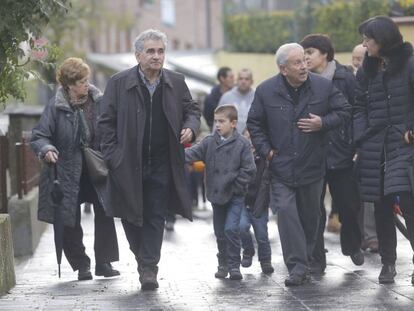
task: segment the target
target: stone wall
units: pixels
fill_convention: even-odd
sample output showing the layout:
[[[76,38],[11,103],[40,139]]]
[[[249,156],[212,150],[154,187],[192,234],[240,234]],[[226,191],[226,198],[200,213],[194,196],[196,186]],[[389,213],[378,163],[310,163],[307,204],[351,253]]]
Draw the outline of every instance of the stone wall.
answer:
[[[8,214],[0,214],[0,296],[7,292],[14,286],[16,282],[15,278],[14,263],[14,259],[12,239],[11,234],[10,219]]]
[[[32,255],[40,240],[42,234],[46,228],[47,224],[37,220],[38,188],[36,187],[21,199],[18,199],[16,194],[11,198],[8,204],[12,233],[14,252],[15,256]]]

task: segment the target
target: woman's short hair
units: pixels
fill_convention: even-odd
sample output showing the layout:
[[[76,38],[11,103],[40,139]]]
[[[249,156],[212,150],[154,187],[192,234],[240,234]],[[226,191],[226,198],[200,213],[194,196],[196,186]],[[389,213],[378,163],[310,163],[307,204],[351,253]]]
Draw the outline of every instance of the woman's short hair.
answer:
[[[69,85],[73,85],[78,81],[90,75],[90,67],[80,58],[71,57],[66,59],[58,68],[56,74],[56,78],[59,83],[65,88],[69,86]]]
[[[360,24],[358,30],[361,35],[365,35],[367,38],[374,39],[376,43],[380,46],[379,54],[382,55],[387,54],[387,51],[397,47],[403,43],[403,38],[400,32],[398,27],[392,19],[386,16],[376,16],[369,19]]]
[[[166,50],[168,42],[166,34],[158,30],[154,29],[147,29],[139,34],[135,39],[134,42],[135,53],[142,53],[144,49],[144,45],[145,41],[150,40],[158,41],[162,41],[163,45]]]
[[[333,60],[334,58],[334,48],[332,42],[328,36],[324,34],[310,34],[306,36],[305,36],[300,43],[304,49],[313,48],[317,49],[318,50],[323,54],[327,54],[327,61],[329,62]]]
[[[238,113],[237,108],[233,105],[232,105],[226,104],[228,105],[223,105],[219,106],[214,110],[214,114],[222,114],[231,121],[238,120]]]

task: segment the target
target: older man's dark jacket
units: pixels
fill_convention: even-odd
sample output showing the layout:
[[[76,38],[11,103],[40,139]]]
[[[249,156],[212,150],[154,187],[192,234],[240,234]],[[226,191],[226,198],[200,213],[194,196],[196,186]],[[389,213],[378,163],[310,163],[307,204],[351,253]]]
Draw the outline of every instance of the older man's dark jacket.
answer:
[[[109,216],[119,217],[139,226],[143,224],[143,193],[142,168],[143,142],[146,119],[146,108],[139,80],[137,66],[112,76],[108,83],[104,95],[104,111],[98,124],[102,137],[101,148],[109,168],[108,189],[108,198],[104,208]],[[195,136],[198,132],[200,123],[200,112],[198,106],[192,99],[184,79],[183,75],[163,69],[161,82],[162,92],[162,108],[168,123],[168,131],[164,134],[168,136],[169,146],[169,157],[173,182],[169,207],[175,212],[191,220],[192,218],[191,204],[184,178],[184,149],[180,141],[180,133],[183,128],[190,128]]]
[[[255,97],[249,113],[247,124],[253,144],[260,155],[266,157],[272,149],[277,150],[270,164],[271,171],[276,178],[286,185],[293,187],[303,186],[323,178],[325,171],[326,150],[324,145],[326,132],[350,120],[351,107],[347,102],[345,98],[333,85],[331,81],[316,75],[309,73],[309,77],[301,88],[298,103],[295,104],[288,91],[283,76],[279,74],[263,82],[256,90]],[[316,132],[306,133],[299,129],[297,123],[300,118],[309,118],[309,112],[322,117],[322,129]]]

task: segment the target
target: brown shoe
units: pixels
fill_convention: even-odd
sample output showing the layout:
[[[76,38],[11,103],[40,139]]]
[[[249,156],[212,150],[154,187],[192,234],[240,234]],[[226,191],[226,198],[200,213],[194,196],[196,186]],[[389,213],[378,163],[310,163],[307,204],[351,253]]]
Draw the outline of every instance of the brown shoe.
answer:
[[[341,228],[341,224],[339,220],[339,215],[337,214],[331,214],[333,215],[329,215],[329,217],[327,227],[327,231],[330,232],[335,233],[339,233]]]

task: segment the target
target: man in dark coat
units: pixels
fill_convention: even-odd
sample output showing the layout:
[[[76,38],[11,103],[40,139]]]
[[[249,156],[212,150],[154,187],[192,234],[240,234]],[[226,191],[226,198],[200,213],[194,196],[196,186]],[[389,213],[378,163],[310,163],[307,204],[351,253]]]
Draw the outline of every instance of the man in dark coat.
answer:
[[[152,290],[158,287],[157,275],[167,207],[192,221],[191,203],[184,179],[184,144],[193,141],[198,131],[200,123],[200,110],[192,98],[182,75],[163,68],[167,39],[165,34],[157,30],[150,29],[141,33],[135,40],[135,55],[139,65],[114,75],[108,82],[104,96],[104,110],[99,123],[102,139],[102,150],[109,169],[107,214],[116,217],[120,217],[131,249],[137,260],[142,290]]]
[[[210,93],[206,97],[204,103],[203,115],[211,131],[213,129],[214,117],[214,110],[218,105],[223,94],[233,88],[234,84],[234,75],[230,67],[220,67],[217,73],[217,79],[220,83],[218,85],[214,86]]]
[[[278,214],[278,225],[284,260],[290,274],[285,281],[285,286],[298,286],[309,280],[308,268],[316,240],[320,216],[320,199],[325,171],[325,149],[324,144],[326,132],[349,120],[351,107],[343,96],[330,81],[307,71],[303,49],[299,44],[290,43],[281,46],[276,53],[276,61],[281,73],[261,83],[256,90],[254,101],[250,110],[247,125],[253,144],[260,155],[268,159],[271,176],[271,206]]]

